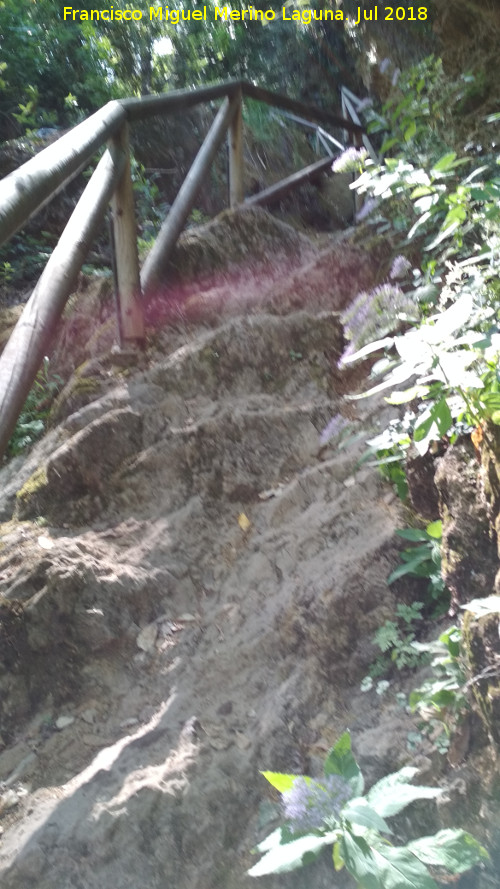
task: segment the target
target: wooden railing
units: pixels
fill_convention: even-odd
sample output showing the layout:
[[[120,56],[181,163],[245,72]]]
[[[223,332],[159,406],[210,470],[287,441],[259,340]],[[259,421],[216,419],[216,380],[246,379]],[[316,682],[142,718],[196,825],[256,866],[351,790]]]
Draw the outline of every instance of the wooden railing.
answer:
[[[229,129],[229,186],[230,206],[235,207],[243,201],[243,165],[242,98],[248,96],[315,122],[343,128],[358,142],[364,132],[359,123],[261,88],[244,81],[232,80],[192,90],[179,90],[160,95],[112,101],[15,171],[0,181],[0,246],[17,231],[79,173],[86,168],[97,151],[105,145],[105,151],[75,208],[0,358],[0,460],[4,453],[18,417],[41,364],[69,296],[74,291],[79,271],[111,203],[116,273],[118,324],[121,344],[144,343],[143,296],[155,291],[160,282],[173,247],[193,207],[197,194],[218,149]],[[140,272],[130,163],[129,123],[221,98],[223,102]],[[318,172],[316,164],[272,187],[286,190]],[[265,193],[252,199],[255,204],[270,197]],[[319,163],[326,167],[332,160],[328,158]]]

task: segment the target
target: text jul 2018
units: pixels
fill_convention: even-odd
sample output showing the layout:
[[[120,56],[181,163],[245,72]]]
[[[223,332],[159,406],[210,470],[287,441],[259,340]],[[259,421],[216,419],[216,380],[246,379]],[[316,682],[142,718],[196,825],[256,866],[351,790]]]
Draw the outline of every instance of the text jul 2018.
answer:
[[[304,24],[309,24],[314,20],[348,22],[352,25],[358,25],[362,22],[385,20],[391,22],[406,21],[410,22],[425,21],[428,16],[427,6],[394,7],[388,6],[381,8],[374,6],[371,10],[358,7],[353,16],[344,15],[342,10],[318,10],[303,8],[298,10],[282,7],[281,17],[273,10],[262,10],[252,6],[238,11],[226,6],[222,7],[214,6],[209,11],[215,21],[254,21],[269,22],[279,18],[285,21],[293,21]],[[178,24],[182,21],[199,20],[207,20],[207,7],[196,9],[157,7],[150,6],[147,13],[137,9],[126,9],[111,7],[106,10],[82,10],[67,6],[63,8],[63,20],[79,21],[98,20],[122,22],[148,20],[164,21],[174,25]]]

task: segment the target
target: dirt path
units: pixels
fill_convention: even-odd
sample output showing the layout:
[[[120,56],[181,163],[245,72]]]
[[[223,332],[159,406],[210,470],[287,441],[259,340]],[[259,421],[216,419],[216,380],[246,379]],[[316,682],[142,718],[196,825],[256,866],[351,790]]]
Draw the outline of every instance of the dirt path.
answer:
[[[192,326],[177,338],[175,349],[108,383],[102,396],[70,415],[36,447],[24,465],[19,461],[1,472],[3,525],[0,558],[0,610],[3,646],[0,667],[0,883],[7,889],[143,889],[239,889],[256,884],[244,874],[252,862],[250,850],[279,818],[279,809],[258,775],[259,768],[317,773],[328,747],[347,726],[364,767],[378,775],[405,762],[404,717],[392,713],[382,732],[377,707],[356,689],[374,655],[370,637],[395,606],[385,580],[396,559],[393,532],[399,521],[393,496],[372,470],[355,468],[362,444],[319,450],[319,433],[340,404],[335,364],[344,347],[338,317],[326,307],[346,300],[350,281],[331,278],[334,261],[311,247],[306,267],[290,268],[288,283],[254,276],[268,297],[248,314]],[[290,889],[332,887],[332,875],[327,861],[285,880]],[[318,299],[305,309],[276,312],[277,294],[297,293],[313,282]],[[376,428],[380,407],[352,421],[352,433]],[[16,492],[21,489],[16,520],[10,521]],[[285,878],[268,878],[261,885],[281,887]]]

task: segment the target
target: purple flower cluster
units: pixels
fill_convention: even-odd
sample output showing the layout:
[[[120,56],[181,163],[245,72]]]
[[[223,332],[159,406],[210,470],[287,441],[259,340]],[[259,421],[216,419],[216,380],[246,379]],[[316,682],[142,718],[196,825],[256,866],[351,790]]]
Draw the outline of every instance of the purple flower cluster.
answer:
[[[367,156],[367,152],[365,148],[358,148],[351,146],[339,155],[335,160],[332,166],[332,170],[336,173],[359,172],[360,167]]]
[[[338,437],[345,428],[349,425],[347,420],[339,414],[335,414],[327,425],[322,431],[320,435],[320,444],[323,446],[327,444],[333,437]]]
[[[398,280],[404,278],[411,267],[411,264],[407,258],[402,255],[397,255],[392,264],[389,276],[391,280]]]
[[[379,339],[396,330],[402,318],[415,315],[415,304],[409,295],[405,294],[397,284],[386,282],[368,292],[364,291],[359,294],[346,311],[343,316],[344,331],[349,343],[340,360],[340,365],[345,358],[364,346]]]
[[[337,775],[331,775],[317,781],[300,776],[295,780],[291,789],[282,794],[282,800],[285,816],[291,823],[292,830],[297,831],[320,829],[325,826],[325,822],[338,818],[341,810],[347,801],[352,795],[352,791],[344,779]]]

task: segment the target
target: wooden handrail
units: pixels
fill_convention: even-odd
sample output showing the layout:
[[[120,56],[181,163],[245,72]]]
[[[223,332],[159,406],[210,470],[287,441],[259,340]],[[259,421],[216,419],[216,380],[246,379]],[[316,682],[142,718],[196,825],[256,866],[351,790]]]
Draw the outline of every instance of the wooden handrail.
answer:
[[[284,110],[293,112],[302,116],[306,119],[343,128],[354,135],[362,136],[364,129],[361,125],[350,120],[318,108],[254,85],[243,80],[242,85],[243,95],[261,101]]]
[[[6,241],[48,202],[57,194],[59,190],[80,172],[99,149],[120,127],[126,121],[126,113],[120,103],[113,101],[108,104],[0,181],[0,245]]]
[[[242,81],[236,80],[230,80],[192,89],[181,89],[158,95],[124,99],[119,102],[127,115],[127,119],[131,122],[149,117],[186,109],[213,100],[227,97],[231,98],[238,93],[242,85]]]
[[[105,152],[72,214],[68,223],[14,329],[0,358],[0,456],[4,453],[18,417],[45,355],[69,295],[74,288],[81,266],[102,222],[106,210],[126,163],[125,153],[115,146]]]
[[[365,132],[360,125],[342,117],[256,86],[246,81],[231,80],[189,90],[178,90],[162,95],[112,101],[23,165],[0,181],[0,245],[6,241],[48,202],[65,185],[80,172],[91,158],[106,141],[117,132],[126,120],[134,121],[188,107],[222,97],[233,97],[239,93],[282,109],[297,113],[310,120],[341,127],[351,133],[360,136]]]
[[[0,245],[14,233],[84,168],[99,149],[108,146],[79,201],[0,358],[0,459],[4,453],[18,417],[93,239],[111,201],[114,235],[120,342],[143,343],[144,325],[141,301],[141,286],[146,293],[152,293],[159,284],[172,249],[193,206],[196,196],[219,146],[229,127],[229,183],[230,205],[235,206],[243,200],[242,97],[247,96],[315,121],[342,127],[359,140],[364,132],[360,124],[240,80],[231,80],[195,89],[176,91],[162,95],[112,101],[0,182]],[[128,123],[222,98],[223,102],[168,215],[139,277],[136,229],[129,156]],[[331,160],[326,159],[268,190],[272,196],[280,189],[286,189],[325,168]]]

